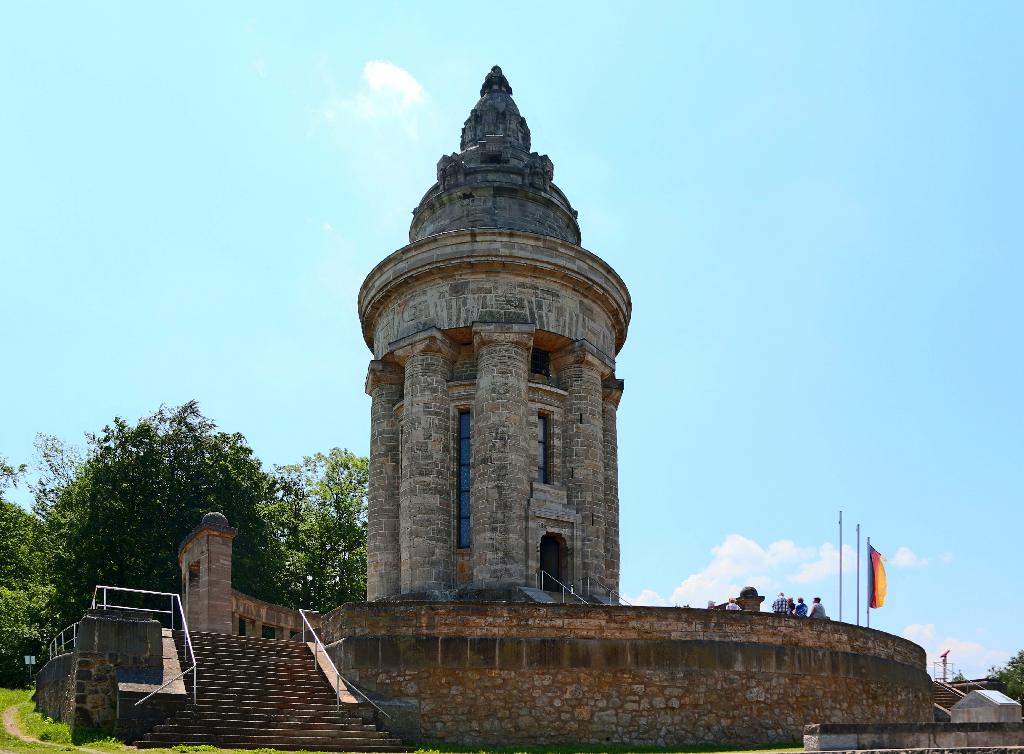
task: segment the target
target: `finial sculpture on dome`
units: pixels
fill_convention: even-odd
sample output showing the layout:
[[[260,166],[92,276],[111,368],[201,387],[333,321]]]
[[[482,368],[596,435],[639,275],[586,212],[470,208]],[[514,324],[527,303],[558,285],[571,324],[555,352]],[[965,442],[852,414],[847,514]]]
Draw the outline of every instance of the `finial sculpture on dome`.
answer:
[[[441,232],[478,228],[501,228],[549,236],[578,245],[581,239],[576,212],[565,195],[553,182],[554,165],[548,156],[531,151],[531,130],[512,97],[512,87],[499,66],[493,66],[481,85],[479,97],[462,127],[459,152],[442,156],[437,165],[437,182],[426,193],[415,210],[410,230],[410,242]]]

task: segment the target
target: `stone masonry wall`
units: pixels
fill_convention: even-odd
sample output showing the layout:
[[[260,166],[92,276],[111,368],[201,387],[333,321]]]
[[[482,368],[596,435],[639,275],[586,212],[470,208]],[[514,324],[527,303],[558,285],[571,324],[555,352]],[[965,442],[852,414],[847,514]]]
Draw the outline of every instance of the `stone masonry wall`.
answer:
[[[74,672],[76,656],[73,652],[67,652],[49,660],[36,675],[36,690],[34,696],[37,708],[43,714],[57,721],[68,721],[72,718],[74,706]]]
[[[922,722],[931,718],[931,688],[921,648],[905,640],[876,631],[832,622],[801,620],[767,614],[749,615],[691,609],[594,607],[566,605],[431,603],[417,605],[360,603],[345,606],[325,616],[324,638],[340,671],[370,693],[394,716],[399,732],[410,739],[476,745],[544,745],[602,743],[669,746],[690,743],[750,745],[799,741],[805,724],[825,722]]]

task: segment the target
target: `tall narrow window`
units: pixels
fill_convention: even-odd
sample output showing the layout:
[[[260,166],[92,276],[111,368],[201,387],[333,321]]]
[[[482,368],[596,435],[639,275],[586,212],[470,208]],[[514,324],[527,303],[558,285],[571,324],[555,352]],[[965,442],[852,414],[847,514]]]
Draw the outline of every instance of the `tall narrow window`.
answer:
[[[469,411],[461,411],[459,415],[458,474],[458,498],[459,502],[458,547],[463,548],[470,546],[470,464],[471,457],[470,440],[471,415]]]
[[[538,414],[537,459],[537,481],[545,484],[549,483],[549,455],[548,450],[550,417],[545,414]]]

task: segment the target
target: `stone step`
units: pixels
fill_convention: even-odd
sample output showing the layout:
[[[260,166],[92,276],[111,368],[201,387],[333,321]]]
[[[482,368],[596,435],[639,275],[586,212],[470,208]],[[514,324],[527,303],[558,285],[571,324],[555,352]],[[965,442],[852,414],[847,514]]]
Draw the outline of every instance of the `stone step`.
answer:
[[[300,736],[282,735],[184,734],[161,733],[147,736],[146,743],[203,744],[211,744],[226,748],[233,748],[240,744],[261,744],[265,746],[317,748],[321,746],[357,746],[366,744],[401,746],[401,742],[397,739],[385,737],[374,737],[355,735],[335,735],[329,736],[307,735]]]
[[[377,711],[369,704],[344,702],[339,706],[335,691],[314,663],[313,655],[305,644],[217,634],[196,633],[191,636],[197,666],[198,700],[179,712],[135,744],[140,748],[165,747],[178,744],[208,745],[239,749],[271,748],[312,750],[329,752],[410,751],[408,747],[375,724]],[[192,661],[186,654],[182,632],[177,632],[175,637],[180,661],[187,667]]]
[[[271,701],[255,699],[220,698],[214,697],[204,698],[201,693],[194,706],[198,712],[211,711],[221,711],[233,709],[280,714],[280,710],[300,712],[306,710],[312,713],[336,712],[338,708],[334,701],[319,703],[310,703],[303,701],[279,700]]]
[[[332,744],[320,744],[304,745],[291,743],[286,745],[265,744],[261,742],[245,744],[231,744],[230,749],[280,749],[286,751],[303,751],[301,750],[332,752],[409,752],[414,750],[393,738],[390,742],[378,742],[362,744],[349,743],[339,746]],[[163,741],[135,741],[135,747],[139,749],[167,749],[167,743]],[[198,743],[214,746],[222,746],[216,742],[203,741]]]
[[[267,691],[285,691],[291,693],[308,693],[334,699],[337,695],[326,682],[319,678],[310,679],[302,681],[290,682],[285,680],[255,683],[247,683],[242,681],[229,679],[207,679],[200,675],[198,679],[200,690],[207,689],[218,692],[223,691],[235,691],[243,693],[261,693]]]
[[[308,722],[292,723],[277,722],[260,726],[249,721],[245,723],[233,724],[228,727],[221,722],[209,723],[174,721],[176,722],[155,726],[152,732],[156,734],[171,734],[186,735],[197,734],[220,735],[228,733],[232,735],[294,735],[299,737],[325,735],[345,735],[358,734],[377,738],[388,736],[385,732],[377,730],[375,726],[365,724],[313,723]]]
[[[354,715],[342,708],[340,712],[331,711],[327,712],[286,712],[282,713],[233,710],[211,711],[198,712],[194,711],[185,711],[179,712],[171,719],[189,721],[187,720],[207,721],[214,723],[226,723],[255,722],[266,723],[287,722],[362,723],[362,715]]]

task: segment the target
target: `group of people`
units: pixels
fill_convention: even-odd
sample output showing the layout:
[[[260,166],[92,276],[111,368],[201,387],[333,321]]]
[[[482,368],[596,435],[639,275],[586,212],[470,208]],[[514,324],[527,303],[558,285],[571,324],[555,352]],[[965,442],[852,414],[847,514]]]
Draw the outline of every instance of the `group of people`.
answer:
[[[793,597],[786,597],[781,591],[772,604],[772,612],[776,614],[790,615],[797,617],[807,617],[821,619],[829,619],[819,597],[815,597],[810,607],[804,602],[804,598],[798,597],[794,603]]]

